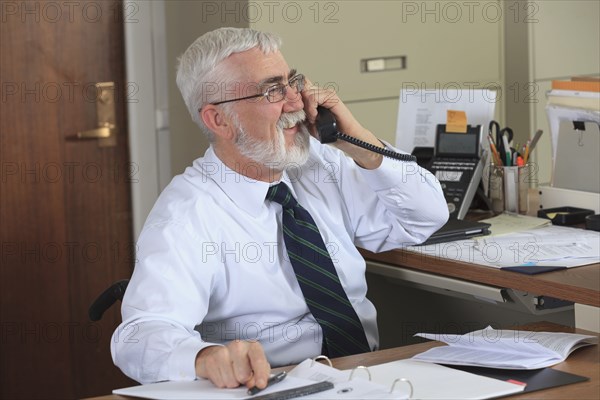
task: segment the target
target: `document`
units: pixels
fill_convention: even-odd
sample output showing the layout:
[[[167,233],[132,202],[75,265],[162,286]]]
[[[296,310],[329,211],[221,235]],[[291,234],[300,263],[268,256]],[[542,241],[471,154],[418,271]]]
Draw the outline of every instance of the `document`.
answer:
[[[408,250],[429,256],[492,267],[496,268],[519,267],[552,267],[571,268],[600,262],[600,232],[559,226],[551,225],[497,236],[482,236],[466,240],[420,246],[409,246]]]
[[[517,214],[507,213],[503,213],[494,217],[478,221],[481,222],[490,223],[490,234],[488,238],[505,234],[518,232],[551,225],[552,221],[548,219],[540,218]]]
[[[550,127],[552,150],[552,159],[554,164],[557,159],[557,155],[560,127],[561,121],[585,121],[594,122],[600,125],[600,111],[583,109],[557,105],[553,105],[549,104],[546,108],[546,110]],[[555,166],[553,163],[553,169]]]
[[[505,330],[496,330],[488,326],[487,328],[462,335],[446,334],[434,334],[420,333],[416,335],[425,338],[445,342],[449,346],[436,347],[414,356],[413,359],[426,362],[456,365],[487,367],[505,369],[537,369],[551,366],[562,362],[575,350],[581,347],[598,343],[598,337],[585,335],[564,333]]]
[[[490,237],[480,237],[473,240],[472,256],[475,263],[501,268],[515,266],[552,266],[573,267],[596,263],[600,262],[600,232],[551,225],[545,227],[523,231],[512,234]]]
[[[373,381],[387,386],[392,384],[398,377],[402,377],[410,381],[413,387],[413,394],[411,398],[418,399],[481,399],[494,398],[522,392],[525,386],[466,372],[436,364],[412,360],[408,360],[400,360],[369,367]],[[398,382],[396,386],[401,386],[402,382]]]
[[[435,147],[436,125],[446,123],[448,110],[462,111],[466,113],[467,123],[472,126],[479,125],[484,126],[484,132],[487,132],[487,126],[494,117],[496,98],[496,91],[477,89],[425,89],[421,90],[411,89],[404,89],[400,93],[396,138],[396,146],[400,149],[411,153],[413,148],[418,146],[425,147]],[[481,145],[486,148],[487,141],[480,140]]]

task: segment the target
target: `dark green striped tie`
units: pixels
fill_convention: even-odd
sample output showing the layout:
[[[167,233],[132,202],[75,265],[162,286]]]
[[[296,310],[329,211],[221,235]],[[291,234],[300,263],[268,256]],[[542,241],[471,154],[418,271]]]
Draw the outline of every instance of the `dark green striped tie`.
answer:
[[[323,352],[330,357],[337,357],[366,352],[370,351],[363,327],[342,286],[329,254],[318,229],[309,213],[301,206],[296,201],[284,183],[279,183],[268,190],[267,199],[281,204],[283,208],[283,226],[284,240],[291,263],[308,307],[323,330]]]

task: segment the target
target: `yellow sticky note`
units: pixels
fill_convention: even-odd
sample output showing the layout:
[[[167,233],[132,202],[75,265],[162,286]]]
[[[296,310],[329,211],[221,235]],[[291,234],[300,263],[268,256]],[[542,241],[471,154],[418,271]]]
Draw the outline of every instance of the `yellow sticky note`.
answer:
[[[448,110],[447,111],[446,132],[463,133],[467,133],[467,120],[465,111]]]

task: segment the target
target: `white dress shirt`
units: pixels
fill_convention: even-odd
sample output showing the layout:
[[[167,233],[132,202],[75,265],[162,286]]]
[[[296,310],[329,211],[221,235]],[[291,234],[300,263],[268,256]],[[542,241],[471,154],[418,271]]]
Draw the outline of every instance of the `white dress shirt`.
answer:
[[[239,339],[259,340],[272,366],[288,365],[321,354],[322,331],[309,311],[296,279],[283,242],[280,205],[264,199],[270,184],[250,179],[227,168],[209,147],[204,157],[197,160],[165,188],[148,217],[137,243],[136,266],[122,303],[122,323],[112,336],[111,349],[114,362],[125,374],[142,383],[170,380],[195,380],[195,357],[202,348]],[[287,184],[297,200],[313,217],[328,248],[342,284],[364,327],[369,344],[374,350],[379,345],[375,307],[366,297],[365,262],[355,246],[378,252],[422,242],[448,220],[448,211],[440,185],[431,174],[413,162],[402,162],[385,158],[381,166],[374,170],[362,169],[340,151],[311,138],[310,156],[307,164],[286,170],[281,180]]]

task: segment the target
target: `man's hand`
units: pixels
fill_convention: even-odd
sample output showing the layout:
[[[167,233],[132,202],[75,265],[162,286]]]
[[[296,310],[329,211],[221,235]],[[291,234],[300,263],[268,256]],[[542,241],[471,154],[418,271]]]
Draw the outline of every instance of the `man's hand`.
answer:
[[[339,98],[334,90],[330,89],[325,89],[315,86],[307,79],[302,95],[308,122],[313,130],[317,114],[317,106],[320,105],[332,111],[336,119],[338,128],[341,132],[371,144],[378,147],[384,147],[377,137],[368,130],[363,127],[354,117],[350,111]],[[357,164],[367,169],[375,169],[381,164],[383,157],[381,155],[341,140],[331,143],[352,157]],[[311,132],[315,136],[315,132]]]
[[[250,388],[256,386],[261,389],[265,388],[270,374],[270,365],[267,360],[262,347],[258,342],[237,340],[230,342],[224,346],[212,346],[203,349],[197,354],[195,364],[196,376],[208,379],[219,388],[234,388],[242,384]]]

